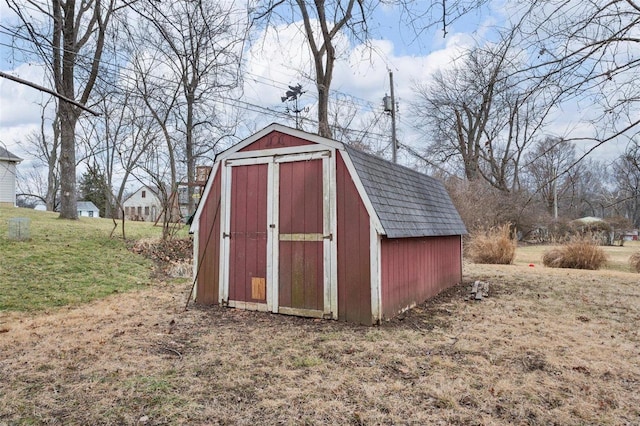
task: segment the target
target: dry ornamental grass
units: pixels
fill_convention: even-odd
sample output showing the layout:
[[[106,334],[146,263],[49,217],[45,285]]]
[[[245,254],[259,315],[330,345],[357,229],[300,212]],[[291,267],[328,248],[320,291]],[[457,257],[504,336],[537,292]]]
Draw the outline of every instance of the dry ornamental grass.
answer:
[[[515,258],[515,253],[517,246],[516,240],[512,239],[509,224],[505,225],[485,231],[479,231],[472,234],[471,239],[467,247],[467,254],[473,262],[483,264],[512,264]]]
[[[640,273],[640,252],[636,252],[631,255],[629,261],[632,272],[633,271]]]
[[[597,270],[606,264],[607,256],[603,249],[590,239],[574,240],[562,246],[545,251],[542,258],[544,266],[555,268],[563,268],[580,269]]]

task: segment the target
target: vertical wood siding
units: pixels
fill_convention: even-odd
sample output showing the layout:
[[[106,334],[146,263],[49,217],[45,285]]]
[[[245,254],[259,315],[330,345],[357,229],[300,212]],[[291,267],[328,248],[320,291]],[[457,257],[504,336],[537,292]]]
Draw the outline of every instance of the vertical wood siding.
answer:
[[[279,196],[279,234],[284,235],[323,235],[323,187],[322,160],[280,163]],[[324,310],[323,241],[286,241],[281,238],[279,242],[279,306],[302,309]]]
[[[313,142],[287,135],[277,132],[273,132],[266,136],[243,148],[239,151],[253,151],[267,149],[282,148],[315,144]]]
[[[370,218],[353,182],[340,153],[338,151],[336,172],[337,186],[337,230],[338,316],[339,320],[364,324],[372,324],[371,303],[370,240]]]
[[[220,251],[220,233],[221,213],[219,208],[221,196],[221,168],[218,168],[217,172],[213,179],[212,187],[206,200],[201,200],[201,202],[206,203],[204,209],[201,214],[198,235],[199,246],[198,249],[198,264],[199,270],[197,280],[197,286],[196,299],[197,303],[209,305],[218,303]]]
[[[265,299],[252,299],[252,277],[266,279],[267,215],[267,164],[232,167],[231,194],[230,210],[231,216],[230,231],[229,300],[252,302],[266,302]]]
[[[383,238],[381,250],[382,268],[382,308],[383,318],[390,318],[407,307],[420,303],[436,295],[443,290],[460,282],[462,278],[461,273],[461,236],[446,236],[444,237],[433,237],[390,239]]]

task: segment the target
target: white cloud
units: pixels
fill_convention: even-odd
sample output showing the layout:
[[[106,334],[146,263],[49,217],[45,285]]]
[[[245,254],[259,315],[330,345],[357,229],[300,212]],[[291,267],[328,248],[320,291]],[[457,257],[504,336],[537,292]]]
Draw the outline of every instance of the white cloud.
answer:
[[[36,123],[40,121],[41,109],[40,104],[44,103],[50,96],[38,90],[23,84],[2,78],[0,81],[0,99],[2,99],[0,106],[0,127],[11,126],[16,126],[21,124]],[[42,86],[46,86],[44,79],[44,69],[42,66],[27,64],[23,64],[13,70],[4,72]]]

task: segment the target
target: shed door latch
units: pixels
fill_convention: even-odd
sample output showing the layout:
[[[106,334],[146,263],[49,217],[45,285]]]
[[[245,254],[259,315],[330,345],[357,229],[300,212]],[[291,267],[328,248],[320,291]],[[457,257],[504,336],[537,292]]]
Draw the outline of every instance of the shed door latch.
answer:
[[[331,233],[327,235],[325,235],[324,234],[323,239],[327,239],[331,241],[333,240],[333,234]]]
[[[230,238],[231,236],[231,234],[229,233],[223,232],[223,233],[222,237],[225,238]]]

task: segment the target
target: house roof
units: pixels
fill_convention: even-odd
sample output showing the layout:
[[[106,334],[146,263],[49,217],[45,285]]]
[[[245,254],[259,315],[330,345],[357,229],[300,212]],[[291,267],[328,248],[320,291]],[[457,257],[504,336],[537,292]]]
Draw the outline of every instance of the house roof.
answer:
[[[92,202],[90,201],[77,201],[77,210],[86,211],[99,211],[98,207]]]
[[[140,187],[128,195],[124,198],[123,203],[127,201],[134,196],[134,195],[143,190],[149,190],[155,197],[159,199],[159,188],[156,186],[145,185],[141,185]]]
[[[387,236],[391,238],[455,235],[467,234],[466,229],[444,186],[440,181],[411,169],[349,147],[345,146],[347,152],[353,163],[359,177]]]
[[[10,152],[5,148],[1,146],[0,147],[0,160],[3,160],[13,162],[20,162],[24,159],[18,157]]]

